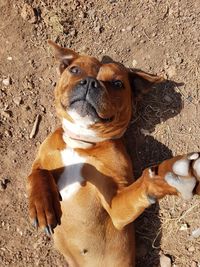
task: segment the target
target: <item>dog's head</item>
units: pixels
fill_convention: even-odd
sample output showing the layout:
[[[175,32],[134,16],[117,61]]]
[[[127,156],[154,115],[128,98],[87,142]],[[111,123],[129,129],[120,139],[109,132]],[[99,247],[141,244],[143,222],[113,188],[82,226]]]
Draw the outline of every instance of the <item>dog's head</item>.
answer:
[[[137,97],[141,94],[145,93],[153,84],[162,80],[162,78],[139,71],[130,70],[118,63],[103,63],[91,56],[80,55],[69,49],[61,47],[49,40],[49,44],[54,48],[56,58],[59,62],[59,68],[60,78],[57,84],[55,92],[56,106],[57,112],[62,121],[64,129],[74,138],[87,141],[96,142],[121,137],[125,131],[131,118],[132,110],[132,99]]]

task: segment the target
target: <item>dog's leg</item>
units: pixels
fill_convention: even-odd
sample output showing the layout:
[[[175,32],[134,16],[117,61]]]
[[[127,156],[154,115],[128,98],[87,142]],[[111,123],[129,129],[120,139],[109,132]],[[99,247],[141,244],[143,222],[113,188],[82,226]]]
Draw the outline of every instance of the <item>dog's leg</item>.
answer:
[[[29,212],[30,218],[33,224],[36,228],[39,226],[44,229],[46,234],[51,235],[55,226],[60,223],[61,214],[61,210],[59,198],[59,193],[56,184],[52,175],[48,170],[37,169],[32,171],[32,172],[29,176],[27,185],[29,201]]]
[[[109,213],[116,228],[121,229],[126,225],[134,220],[148,207],[158,199],[160,199],[166,195],[180,195],[185,199],[189,199],[192,197],[194,188],[197,184],[197,192],[198,194],[199,187],[198,183],[200,179],[200,158],[198,153],[193,153],[184,156],[180,156],[164,161],[160,165],[151,167],[144,170],[142,176],[134,183],[118,192],[113,198],[111,204],[106,203],[105,199],[102,199],[102,204]]]

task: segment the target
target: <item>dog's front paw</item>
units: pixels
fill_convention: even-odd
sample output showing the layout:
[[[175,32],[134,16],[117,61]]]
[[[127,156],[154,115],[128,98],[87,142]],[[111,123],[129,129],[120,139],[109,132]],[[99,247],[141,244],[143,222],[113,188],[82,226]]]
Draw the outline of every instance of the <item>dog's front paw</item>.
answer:
[[[171,170],[167,171],[164,177],[165,181],[171,186],[176,188],[180,195],[186,200],[191,199],[194,193],[194,188],[196,191],[196,193],[200,193],[199,191],[200,171],[200,157],[199,153],[191,153],[183,156],[179,156],[166,161],[167,165],[171,165]]]
[[[60,224],[61,212],[60,202],[60,198],[58,190],[55,182],[53,177],[48,170],[35,170],[28,178],[28,193],[29,209],[29,213],[30,219],[34,227],[38,228],[39,227],[43,229],[47,235],[52,235],[53,231],[57,224]]]

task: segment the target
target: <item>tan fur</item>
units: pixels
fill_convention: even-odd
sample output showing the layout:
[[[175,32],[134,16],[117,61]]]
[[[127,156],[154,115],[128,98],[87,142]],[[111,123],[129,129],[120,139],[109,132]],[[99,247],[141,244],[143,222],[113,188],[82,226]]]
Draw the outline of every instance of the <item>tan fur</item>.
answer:
[[[92,143],[89,148],[75,148],[74,150],[79,156],[84,158],[85,162],[81,170],[81,174],[84,179],[78,192],[69,199],[59,202],[57,183],[65,167],[62,160],[61,153],[68,146],[63,139],[63,129],[59,128],[44,141],[33,164],[32,171],[28,179],[29,207],[30,216],[32,220],[37,219],[40,227],[44,228],[48,225],[56,226],[53,237],[56,247],[65,257],[70,267],[100,267],[104,266],[123,267],[134,266],[135,251],[134,228],[132,222],[151,204],[149,197],[160,199],[167,194],[178,194],[177,190],[173,187],[169,186],[164,179],[166,172],[171,171],[173,164],[178,158],[166,161],[158,167],[158,173],[152,175],[147,168],[138,180],[134,182],[131,163],[124,146],[122,139],[112,139],[123,134],[130,120],[131,114],[131,90],[128,71],[120,65],[114,64],[102,64],[96,58],[80,56],[68,49],[60,48],[56,45],[51,43],[56,50],[57,59],[61,60],[65,56],[72,59],[69,64],[79,66],[83,72],[78,76],[72,76],[62,65],[60,69],[62,74],[55,91],[56,107],[59,117],[74,122],[67,111],[70,93],[77,81],[87,76],[95,77],[101,82],[104,89],[103,102],[99,114],[101,118],[113,117],[112,122],[101,122],[90,126],[98,136],[107,138],[105,142]],[[123,90],[113,90],[108,82],[113,79],[123,80],[124,86]],[[142,75],[151,83],[156,82],[158,77]]]

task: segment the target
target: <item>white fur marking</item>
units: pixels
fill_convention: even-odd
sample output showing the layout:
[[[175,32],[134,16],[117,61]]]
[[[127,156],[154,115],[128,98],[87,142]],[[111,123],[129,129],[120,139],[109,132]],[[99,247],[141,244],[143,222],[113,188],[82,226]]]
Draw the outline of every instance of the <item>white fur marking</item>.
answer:
[[[199,154],[197,153],[191,153],[187,155],[187,158],[190,160],[195,160],[199,158]]]
[[[149,170],[149,174],[150,178],[152,178],[156,175],[155,174],[151,168],[149,168],[148,172]]]
[[[69,110],[68,113],[75,123],[75,124],[83,127],[84,128],[93,124],[94,124],[94,122],[89,115],[84,117],[80,116],[76,111],[72,109],[73,110]]]
[[[183,176],[188,176],[189,174],[189,163],[190,161],[186,159],[183,159],[179,160],[174,163],[172,168],[175,173],[175,174]]]
[[[62,56],[62,59],[71,59],[75,56],[70,54],[68,55]]]
[[[72,132],[73,133],[77,135],[78,135],[86,137],[96,137],[96,135],[94,131],[90,129],[88,129],[89,123],[88,125],[88,120],[84,120],[82,117],[82,121],[81,123],[77,123],[76,121],[73,123],[65,119],[63,119],[63,126],[64,130],[65,128]],[[84,123],[85,121],[85,125]]]
[[[178,176],[177,176],[171,172],[169,172],[165,175],[165,179],[167,183],[171,186],[176,188],[181,194],[183,198],[183,199],[188,200],[192,198],[193,194],[192,192],[196,184],[196,180],[194,177],[186,178],[182,178]]]
[[[196,160],[193,165],[193,169],[195,170],[198,177],[200,177],[200,158]]]
[[[82,157],[76,152],[75,152],[73,148],[67,147],[67,148],[62,151],[61,150],[61,155],[64,166],[64,170],[59,179],[58,183],[58,187],[63,200],[69,199],[70,198],[75,194],[78,192],[81,187],[80,183],[84,180],[81,174],[81,171],[83,166],[86,161],[86,158]]]
[[[71,117],[73,119],[74,123],[71,122],[66,119],[63,119],[63,127],[64,131],[66,129],[77,135],[79,135],[83,140],[85,139],[87,140],[88,138],[90,142],[101,142],[106,140],[106,138],[104,138],[97,136],[95,131],[91,129],[88,127],[95,123],[88,117],[90,116],[82,117],[76,112],[77,111],[71,110],[67,112]]]

